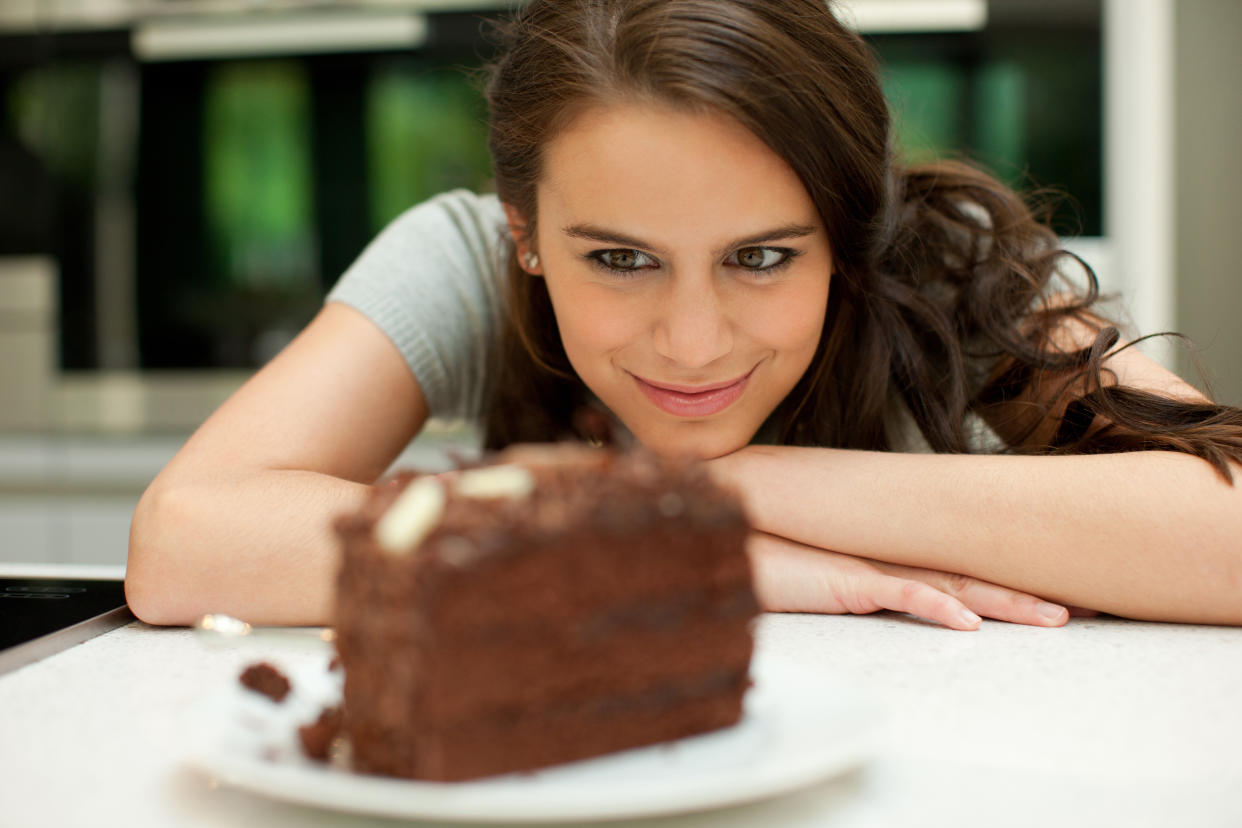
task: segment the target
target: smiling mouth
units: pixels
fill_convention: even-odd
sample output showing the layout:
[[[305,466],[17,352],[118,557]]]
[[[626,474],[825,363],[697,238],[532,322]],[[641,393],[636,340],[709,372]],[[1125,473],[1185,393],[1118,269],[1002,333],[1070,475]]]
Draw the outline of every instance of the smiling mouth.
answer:
[[[700,386],[684,386],[655,383],[631,374],[639,388],[650,401],[666,413],[688,418],[700,418],[721,412],[732,405],[743,394],[754,368],[737,379]]]

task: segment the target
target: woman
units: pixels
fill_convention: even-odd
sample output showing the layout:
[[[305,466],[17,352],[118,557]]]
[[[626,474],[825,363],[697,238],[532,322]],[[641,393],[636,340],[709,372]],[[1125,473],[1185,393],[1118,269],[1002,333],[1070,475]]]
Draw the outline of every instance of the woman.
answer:
[[[960,164],[901,169],[890,157],[888,116],[870,53],[818,0],[535,0],[516,16],[490,81],[491,142],[499,199],[453,192],[394,221],[347,273],[310,326],[207,421],[152,484],[134,514],[127,588],[135,613],[154,623],[186,623],[211,610],[262,623],[329,622],[335,553],[329,518],[354,507],[431,414],[480,416],[488,444],[598,436],[600,410],[618,431],[659,452],[693,453],[743,494],[758,531],[750,548],[761,600],[767,609],[829,612],[907,611],[961,630],[979,626],[979,615],[1047,627],[1065,623],[1073,606],[1147,619],[1242,624],[1242,492],[1230,478],[1242,456],[1242,412],[1215,404],[1134,349],[1116,348],[1117,332],[1093,311],[1094,281],[1078,296],[1055,270],[1065,259],[1054,238],[1003,185]]]

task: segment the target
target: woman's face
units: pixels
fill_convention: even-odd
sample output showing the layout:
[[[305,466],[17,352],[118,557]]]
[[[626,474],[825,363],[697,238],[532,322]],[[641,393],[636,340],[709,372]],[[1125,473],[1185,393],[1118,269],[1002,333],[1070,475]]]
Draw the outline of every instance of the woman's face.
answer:
[[[805,372],[816,350],[824,320],[831,272],[828,237],[809,195],[789,166],[740,124],[722,115],[682,112],[656,105],[629,104],[588,109],[546,147],[544,176],[539,185],[535,272],[545,277],[567,357],[582,380],[646,447],[658,453],[714,458],[744,447]]]

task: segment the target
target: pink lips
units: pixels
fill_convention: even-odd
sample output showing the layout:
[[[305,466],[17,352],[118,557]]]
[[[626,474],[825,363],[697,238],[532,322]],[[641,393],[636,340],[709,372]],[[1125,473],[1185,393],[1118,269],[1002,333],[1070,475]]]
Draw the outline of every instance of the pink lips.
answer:
[[[656,384],[632,375],[640,389],[655,405],[665,412],[682,417],[704,417],[720,412],[727,408],[741,396],[748,382],[751,372],[731,382],[696,387]]]

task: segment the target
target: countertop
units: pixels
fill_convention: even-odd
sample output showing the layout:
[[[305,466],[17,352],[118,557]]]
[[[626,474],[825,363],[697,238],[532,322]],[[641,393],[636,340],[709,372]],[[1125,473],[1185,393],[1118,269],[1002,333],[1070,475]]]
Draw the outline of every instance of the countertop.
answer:
[[[954,632],[898,614],[866,616],[768,615],[757,623],[758,651],[798,659],[807,669],[847,683],[888,711],[878,752],[859,769],[805,791],[756,804],[683,817],[619,823],[648,826],[778,826],[1013,825],[1242,826],[1242,629],[1132,622],[1113,618],[1074,619],[1063,629],[1039,629],[986,621],[977,632]],[[183,764],[185,734],[201,708],[204,691],[280,644],[210,649],[186,629],[162,629],[135,622],[0,678],[0,826],[327,826],[395,824],[282,803],[219,786]]]

